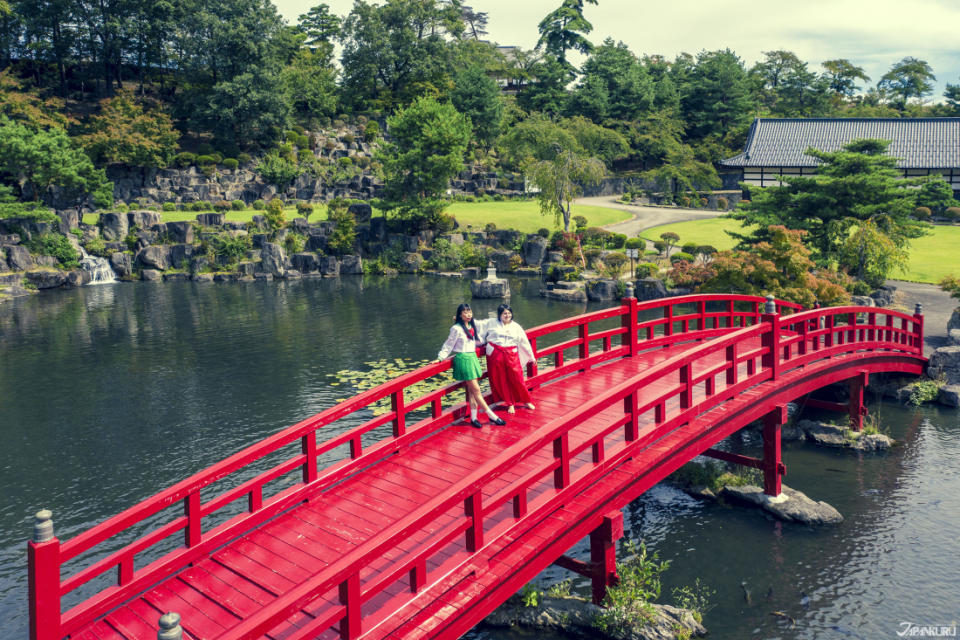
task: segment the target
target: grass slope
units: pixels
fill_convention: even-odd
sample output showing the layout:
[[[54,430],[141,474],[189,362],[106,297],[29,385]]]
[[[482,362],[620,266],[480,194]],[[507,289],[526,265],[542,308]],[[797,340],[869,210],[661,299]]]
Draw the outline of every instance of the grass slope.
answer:
[[[540,228],[544,227],[554,229],[553,218],[541,215],[536,201],[526,200],[509,200],[498,202],[454,202],[449,207],[446,212],[456,217],[462,229],[469,227],[475,230],[481,230],[489,223],[494,223],[498,229],[515,229],[525,233],[534,233]],[[574,207],[573,214],[586,216],[589,226],[602,226],[626,220],[630,217],[629,213],[608,208],[582,205]],[[186,221],[194,221],[198,212],[188,211],[161,212],[163,222]],[[254,215],[262,214],[262,211],[249,209],[241,211],[226,211],[226,221],[250,222]],[[326,219],[326,208],[322,205],[316,205],[309,221],[314,222]],[[287,207],[284,212],[288,221],[300,216],[294,207]],[[98,220],[98,213],[84,214],[84,222],[88,224],[96,224]]]
[[[909,266],[905,273],[896,272],[890,275],[897,279],[916,282],[936,284],[945,276],[952,274],[960,276],[960,254],[957,250],[960,245],[960,226],[935,225],[932,230],[931,234],[911,241]],[[657,240],[662,233],[673,232],[680,236],[680,243],[695,242],[699,244],[710,244],[721,250],[733,248],[734,240],[724,233],[727,230],[736,230],[740,227],[738,222],[725,218],[716,218],[665,225],[649,229],[643,232],[642,236],[650,241]]]

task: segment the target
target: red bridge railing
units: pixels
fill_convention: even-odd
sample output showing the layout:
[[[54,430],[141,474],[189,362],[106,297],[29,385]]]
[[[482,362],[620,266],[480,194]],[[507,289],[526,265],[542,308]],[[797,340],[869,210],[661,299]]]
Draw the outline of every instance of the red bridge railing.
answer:
[[[550,472],[558,489],[580,486],[582,473],[570,464],[584,450],[591,449],[594,466],[630,455],[627,448],[606,450],[601,435],[588,442],[571,441],[571,426],[616,402],[625,401],[625,414],[604,431],[605,435],[624,427],[630,447],[646,442],[680,418],[667,414],[666,398],[640,398],[639,390],[648,381],[676,372],[681,411],[689,412],[694,387],[701,384],[716,401],[716,377],[724,374],[724,393],[777,375],[778,370],[857,349],[881,349],[922,356],[922,317],[871,308],[820,309],[782,317],[762,314],[763,299],[744,296],[688,296],[643,303],[628,299],[623,305],[534,328],[528,332],[532,342],[559,341],[534,350],[538,357],[554,356],[554,367],[532,372],[531,387],[618,356],[689,340],[691,350],[608,392],[522,441],[456,485],[454,490],[391,526],[373,541],[355,549],[326,569],[323,576],[307,581],[222,636],[227,639],[253,637],[285,618],[288,613],[332,588],[344,606],[316,622],[317,628],[340,621],[344,638],[358,634],[360,604],[408,573],[414,589],[423,588],[427,556],[464,534],[469,551],[483,547],[485,516],[508,501],[516,519],[542,508],[544,496],[528,502],[527,490]],[[411,372],[324,411],[230,457],[62,544],[55,538],[28,543],[32,639],[54,640],[72,633],[145,589],[262,523],[377,460],[455,420],[463,411],[462,403],[445,409],[441,402],[462,385],[456,383],[409,399],[403,392],[412,385],[445,372],[451,366],[446,361]],[[380,557],[382,550],[462,502],[466,516],[440,527],[430,547],[372,583],[360,585],[358,571]],[[538,446],[550,446],[555,460],[550,466],[533,471],[484,504],[480,488]],[[389,397],[392,410],[318,443],[320,431]],[[116,572],[116,583],[61,613],[63,597],[107,572]],[[122,536],[136,537],[116,550],[104,553],[64,579],[60,569]],[[183,545],[138,568],[136,558],[170,536],[183,533]],[[238,500],[246,501],[246,510],[204,530],[204,521]],[[299,449],[280,463],[260,472],[254,464],[291,446]],[[641,436],[637,431],[639,416],[652,408],[659,431]],[[267,496],[267,486],[294,472],[300,481]],[[725,364],[699,371],[694,368],[723,349]],[[620,317],[620,326],[591,332],[591,324]],[[346,454],[321,469],[318,463],[340,447]],[[408,425],[408,414],[429,409],[429,415]],[[236,485],[213,493],[217,482],[232,478]],[[183,516],[169,516],[164,510],[182,503]],[[737,368],[744,363],[748,375],[739,380]],[[759,337],[761,347],[740,348]],[[575,348],[577,356],[565,361],[564,352]],[[780,302],[780,309],[794,311],[798,306]],[[577,337],[564,340],[572,329]]]

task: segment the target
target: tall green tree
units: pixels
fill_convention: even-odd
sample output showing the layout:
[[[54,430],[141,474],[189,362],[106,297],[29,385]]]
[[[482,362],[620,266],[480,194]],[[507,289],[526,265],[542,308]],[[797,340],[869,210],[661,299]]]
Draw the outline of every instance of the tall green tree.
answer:
[[[421,97],[389,118],[387,122],[391,141],[384,144],[378,152],[379,159],[384,163],[384,200],[402,216],[423,225],[434,225],[442,210],[436,199],[447,189],[450,179],[463,169],[463,157],[471,136],[470,122],[449,103],[441,103],[431,97]]]
[[[458,111],[469,118],[474,132],[474,140],[488,147],[500,133],[504,114],[504,101],[497,83],[481,67],[473,66],[459,72],[455,78],[455,86],[451,94],[451,101]]]
[[[698,54],[695,65],[690,69],[682,89],[682,115],[687,124],[687,139],[701,139],[711,135],[722,136],[735,127],[744,127],[752,120],[754,101],[742,61],[730,49],[718,51],[705,51]]]
[[[339,94],[336,84],[336,70],[321,48],[304,48],[297,52],[292,60],[280,71],[280,77],[286,98],[291,110],[291,115],[298,121],[308,125],[318,117],[332,117],[338,112]]]
[[[329,4],[322,3],[313,7],[305,14],[300,15],[298,19],[300,29],[307,37],[304,44],[312,49],[331,47],[333,41],[340,35],[341,27],[341,19],[330,11]]]
[[[581,82],[568,107],[568,112],[583,115],[599,123],[607,117],[619,120],[635,120],[652,110],[655,95],[653,84],[645,68],[623,42],[616,43],[609,37],[600,46],[595,47],[581,69]],[[575,112],[580,102],[589,103],[577,97],[582,92],[587,95],[591,92],[602,95],[605,108],[602,115],[597,108],[590,111],[587,107]]]
[[[113,184],[107,180],[104,171],[96,169],[88,156],[67,134],[64,130],[57,127],[36,130],[26,125],[10,121],[4,116],[0,116],[0,182],[17,186],[21,197],[39,201],[50,197],[52,187],[61,188],[66,197],[81,203],[90,197],[96,206],[107,206],[112,203]]]
[[[733,214],[733,218],[756,227],[753,232],[734,234],[742,246],[769,239],[766,234],[769,225],[781,225],[806,232],[805,241],[821,264],[828,264],[837,260],[853,229],[869,220],[899,248],[908,249],[910,239],[920,237],[928,226],[912,218],[919,180],[901,178],[896,166],[897,159],[884,154],[890,142],[881,140],[854,140],[838,151],[824,152],[810,148],[805,153],[819,160],[818,173],[812,176],[783,176],[784,186],[751,189],[751,201]]]
[[[835,59],[826,61],[821,64],[826,71],[824,75],[827,80],[830,90],[840,97],[850,98],[861,88],[856,84],[858,80],[869,83],[870,79],[866,74],[862,67],[856,66],[846,59]]]
[[[553,159],[539,161],[528,165],[525,172],[527,179],[539,189],[537,196],[542,215],[553,215],[556,226],[560,226],[562,220],[564,231],[569,231],[573,202],[582,192],[584,184],[598,184],[605,172],[603,164],[599,159],[579,154],[573,149],[557,147]]]
[[[897,97],[901,105],[905,105],[910,98],[921,98],[932,93],[933,83],[936,79],[929,64],[923,60],[908,56],[893,65],[889,71],[882,76],[878,84],[878,89],[889,93]]]
[[[141,167],[165,167],[170,163],[178,147],[179,135],[168,115],[161,108],[146,110],[127,93],[122,92],[111,98],[101,101],[99,113],[92,118],[87,131],[77,139],[93,160],[99,164],[119,163]]]
[[[343,24],[342,34],[343,50],[341,57],[343,101],[356,110],[379,109],[389,110],[398,105],[406,104],[419,95],[446,95],[452,83],[451,73],[454,48],[450,39],[462,33],[463,26],[457,6],[440,3],[436,0],[389,0],[380,6],[357,0]]]
[[[563,0],[561,6],[551,12],[539,23],[538,28],[540,35],[537,45],[537,49],[544,47],[546,51],[554,56],[564,66],[572,71],[572,65],[567,61],[566,54],[571,49],[587,54],[592,50],[593,46],[586,37],[592,30],[594,26],[583,16],[583,8],[584,2],[597,5],[599,0]]]
[[[531,80],[526,88],[517,95],[517,102],[519,106],[528,111],[532,112],[536,111],[553,115],[558,115],[564,112],[566,103],[569,98],[569,94],[566,88],[572,77],[569,65],[562,63],[552,54],[545,54],[541,58],[531,65],[529,72]]]

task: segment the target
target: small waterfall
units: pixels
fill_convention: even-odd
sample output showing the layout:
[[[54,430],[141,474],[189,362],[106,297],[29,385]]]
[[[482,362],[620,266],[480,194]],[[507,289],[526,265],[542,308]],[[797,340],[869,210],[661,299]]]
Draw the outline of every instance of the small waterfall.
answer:
[[[80,268],[90,274],[91,278],[90,284],[99,284],[117,282],[116,275],[107,259],[102,257],[90,256],[81,246],[80,251],[81,253]]]

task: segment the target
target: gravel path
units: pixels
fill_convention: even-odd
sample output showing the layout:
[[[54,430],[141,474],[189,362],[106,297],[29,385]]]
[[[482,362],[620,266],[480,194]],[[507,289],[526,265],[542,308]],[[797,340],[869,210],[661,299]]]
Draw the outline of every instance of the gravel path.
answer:
[[[905,308],[906,312],[913,312],[916,303],[922,304],[924,318],[925,354],[929,356],[936,348],[948,345],[946,327],[954,309],[958,307],[958,301],[935,285],[893,280],[889,280],[888,284],[897,287],[896,301]]]
[[[580,198],[574,203],[615,209],[631,213],[633,217],[629,220],[603,227],[612,232],[625,234],[629,237],[635,237],[643,230],[661,225],[692,220],[718,217],[720,212],[712,210],[675,208],[671,207],[650,207],[626,204],[613,196],[592,197]]]

